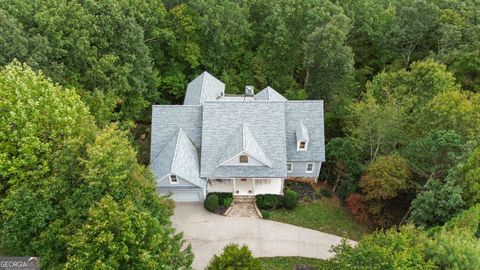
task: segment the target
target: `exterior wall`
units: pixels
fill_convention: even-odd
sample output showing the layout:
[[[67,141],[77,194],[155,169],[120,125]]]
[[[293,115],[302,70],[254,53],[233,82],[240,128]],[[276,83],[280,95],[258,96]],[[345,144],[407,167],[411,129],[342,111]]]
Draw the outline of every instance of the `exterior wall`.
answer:
[[[240,178],[236,179],[210,179],[208,182],[208,192],[230,192],[234,194],[243,195],[273,194],[277,194],[279,195],[283,194],[283,178],[264,178],[260,179],[246,178],[247,180],[242,182]],[[249,193],[250,190],[253,193]]]
[[[240,163],[239,156],[244,154],[242,153],[235,156],[231,159],[224,163],[224,165],[229,165],[248,166],[263,166],[265,165],[261,163],[249,155],[247,155],[248,157],[248,163]]]
[[[187,186],[198,187],[181,178],[177,175],[177,177],[178,183],[174,184],[170,184],[169,174],[167,176],[157,181],[157,186],[173,186],[171,187],[178,186]]]
[[[322,162],[307,162],[287,161],[287,163],[292,163],[292,171],[291,173],[287,173],[288,177],[310,177],[317,178],[319,175],[321,167]],[[307,163],[313,163],[314,165],[313,172],[311,173],[307,173],[306,170]]]
[[[209,179],[207,188],[208,192],[226,192],[233,193],[233,180],[231,179]]]

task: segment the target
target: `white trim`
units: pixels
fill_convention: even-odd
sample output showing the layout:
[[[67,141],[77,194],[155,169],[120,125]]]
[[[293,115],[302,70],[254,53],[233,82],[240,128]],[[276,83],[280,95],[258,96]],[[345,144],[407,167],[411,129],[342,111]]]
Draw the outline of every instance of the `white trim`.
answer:
[[[215,168],[219,168],[221,166],[258,166],[256,167],[266,166],[270,168],[272,168],[272,166],[270,166],[262,162],[255,158],[247,152],[246,151],[242,151],[242,152],[235,155],[229,159],[222,163],[216,166]],[[241,155],[247,155],[249,158],[249,163],[239,163],[239,156]],[[239,164],[232,164],[224,165],[235,159],[237,159]],[[251,164],[250,159],[252,159],[263,165]]]
[[[287,171],[288,173],[292,173],[293,171],[293,163],[287,163]],[[288,168],[290,164],[290,169],[288,169]]]
[[[170,184],[179,184],[178,177],[178,176],[174,174],[170,174],[169,176]],[[175,176],[173,177],[177,180],[176,181],[172,181],[172,176]]]
[[[297,151],[307,151],[308,147],[308,145],[309,141],[305,140],[300,140],[299,142],[298,140],[297,147]],[[302,149],[301,150],[300,145],[302,142],[305,143],[305,147]]]
[[[308,173],[313,173],[314,169],[314,165],[316,164],[313,163],[307,163],[306,165],[305,172]],[[312,165],[311,171],[308,170],[308,166],[311,165]]]

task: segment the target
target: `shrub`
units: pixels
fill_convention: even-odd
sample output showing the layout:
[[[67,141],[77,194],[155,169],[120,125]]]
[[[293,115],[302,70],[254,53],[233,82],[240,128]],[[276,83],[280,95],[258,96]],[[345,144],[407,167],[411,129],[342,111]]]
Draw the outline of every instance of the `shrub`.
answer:
[[[226,208],[230,207],[233,202],[233,198],[226,198],[224,199],[223,200],[221,206]]]
[[[264,219],[270,219],[270,211],[266,210],[261,210],[261,213]]]
[[[216,195],[218,198],[220,208],[221,207],[229,207],[231,203],[227,205],[225,205],[225,202],[229,203],[228,202],[228,200],[226,201],[224,200],[229,198],[232,199],[232,203],[233,201],[233,193],[223,192],[213,192],[208,194],[210,195],[208,196],[212,195]]]
[[[287,190],[286,192],[285,190],[284,197],[285,207],[288,209],[293,209],[297,206],[299,197],[298,193],[292,190]]]
[[[282,197],[279,195],[269,194],[265,194],[263,195],[257,195],[256,198],[256,203],[259,208],[263,210],[268,210],[276,208],[280,208],[282,205]]]
[[[236,244],[228,244],[224,249],[222,255],[215,255],[206,269],[209,270],[239,269],[261,270],[261,264],[259,260],[253,257],[251,252],[245,244],[241,248]]]
[[[325,189],[321,189],[320,192],[321,195],[328,198],[332,197],[332,192],[329,190]]]
[[[211,212],[215,212],[217,211],[219,207],[219,203],[218,196],[214,194],[209,194],[205,200],[204,203],[205,210],[206,209]]]
[[[368,207],[365,205],[363,196],[359,194],[353,193],[348,196],[346,200],[346,204],[350,211],[359,221],[364,222],[368,222],[369,220]]]

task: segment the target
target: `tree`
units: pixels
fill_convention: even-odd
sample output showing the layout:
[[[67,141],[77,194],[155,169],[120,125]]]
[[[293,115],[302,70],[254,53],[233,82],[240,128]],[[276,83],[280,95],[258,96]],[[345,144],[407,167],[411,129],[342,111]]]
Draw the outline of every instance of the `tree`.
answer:
[[[459,135],[468,140],[473,140],[477,139],[480,133],[480,94],[476,94],[468,91],[454,91],[450,92],[440,93],[430,101],[429,101],[418,116],[418,120],[412,130],[414,130],[427,132],[434,129],[441,130],[453,130]]]
[[[326,145],[327,153],[326,152],[327,160],[322,169],[322,175],[328,179],[334,186],[333,190],[339,194],[344,198],[349,194],[357,191],[358,187],[358,177],[360,176],[362,168],[357,151],[352,143],[348,139],[340,138],[334,138]]]
[[[402,108],[393,103],[388,103],[383,105],[378,102],[369,90],[364,101],[351,104],[348,109],[350,113],[347,119],[346,130],[349,135],[349,139],[360,151],[360,153],[364,153],[363,157],[373,161],[380,155],[390,154],[397,146],[403,142],[405,136],[404,127],[405,123],[404,118],[405,113]]]
[[[445,178],[448,171],[456,165],[462,153],[462,147],[464,143],[463,139],[453,130],[433,130],[424,136],[411,142],[403,151],[404,155],[408,161],[411,169],[416,173],[425,179],[432,178],[441,179]]]
[[[480,147],[478,147],[471,155],[466,161],[465,163],[460,165],[459,170],[458,181],[459,185],[462,189],[462,196],[468,206],[472,206],[476,204],[480,203]]]
[[[354,69],[353,66],[353,54],[351,48],[345,44],[347,34],[350,28],[350,21],[344,14],[338,14],[332,17],[330,21],[321,27],[316,28],[307,38],[305,46],[305,54],[306,80],[305,85],[311,97],[324,99],[330,108],[334,108],[337,103],[343,98],[352,96],[353,76]]]
[[[390,213],[385,211],[385,206],[387,202],[395,198],[403,192],[407,191],[411,187],[410,176],[410,172],[407,161],[399,155],[393,154],[394,155],[383,156],[370,163],[360,180],[360,185],[370,212],[375,218],[376,223],[383,226],[389,225],[391,221]]]
[[[374,270],[397,269],[436,269],[432,262],[428,260],[424,254],[424,249],[428,238],[425,232],[410,225],[399,228],[399,231],[392,229],[386,231],[382,231],[366,236],[354,247],[350,246],[345,240],[341,244],[333,248],[336,255],[330,260],[329,269],[370,269]]]
[[[178,254],[184,243],[181,239],[181,235],[174,235],[172,239],[173,228],[165,228],[160,220],[147,211],[137,208],[133,202],[129,200],[118,202],[109,195],[101,199],[97,206],[90,209],[87,216],[87,220],[74,236],[69,238],[68,245],[68,257],[65,269],[117,269],[125,267],[133,269],[185,269],[192,263],[192,256],[189,249],[185,250]],[[176,254],[181,256],[174,256],[170,254]]]
[[[426,184],[424,189],[418,193],[416,198],[412,201],[411,206],[412,210],[410,216],[411,220],[417,225],[427,227],[440,226],[442,225],[453,217],[460,211],[464,204],[461,195],[461,188],[460,188],[450,181],[443,183],[434,179],[430,179]]]
[[[227,269],[238,270],[243,269],[260,270],[261,266],[260,261],[252,256],[251,252],[245,244],[241,248],[236,244],[231,244],[224,247],[222,255],[215,255],[206,269],[209,270],[220,270]]]
[[[440,269],[469,270],[480,269],[480,257],[477,255],[480,254],[480,241],[466,229],[454,229],[452,230],[442,230],[432,239],[428,241],[425,250],[426,256]]]
[[[0,206],[0,247],[8,250],[11,255],[36,254],[42,257],[42,268],[64,268],[66,262],[70,268],[99,268],[97,261],[104,261],[106,266],[113,266],[122,263],[122,267],[147,269],[154,263],[174,269],[188,268],[191,263],[191,252],[183,247],[181,235],[175,234],[169,219],[173,211],[172,202],[157,195],[152,175],[149,169],[137,164],[135,153],[125,132],[119,130],[117,125],[110,125],[100,131],[96,126],[93,118],[74,90],[63,88],[54,84],[42,75],[34,72],[28,67],[14,63],[0,70],[0,110],[8,112],[0,119],[0,145],[2,152],[0,156],[0,182],[2,186]],[[120,233],[117,226],[122,222],[126,222]],[[99,248],[107,253],[98,253]]]

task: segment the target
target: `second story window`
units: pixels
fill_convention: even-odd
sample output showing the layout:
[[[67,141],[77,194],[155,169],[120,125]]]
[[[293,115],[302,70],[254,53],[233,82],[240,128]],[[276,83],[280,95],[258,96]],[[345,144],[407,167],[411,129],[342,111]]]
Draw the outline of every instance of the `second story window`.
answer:
[[[299,149],[301,150],[305,150],[306,144],[304,141],[301,141],[299,145]]]
[[[290,173],[291,173],[293,168],[293,164],[291,163],[287,163],[287,172]]]
[[[172,175],[174,174],[170,175],[170,182],[173,183],[178,183],[178,179],[177,179],[176,175]]]
[[[248,156],[246,155],[240,155],[239,160],[240,163],[248,163]]]

